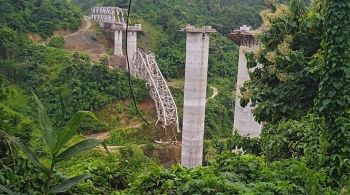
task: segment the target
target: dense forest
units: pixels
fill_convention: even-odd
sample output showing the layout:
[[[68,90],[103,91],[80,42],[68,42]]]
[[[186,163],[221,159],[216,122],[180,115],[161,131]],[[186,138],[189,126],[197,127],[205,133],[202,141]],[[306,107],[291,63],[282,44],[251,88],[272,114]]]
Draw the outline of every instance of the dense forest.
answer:
[[[212,26],[219,31],[211,35],[208,80],[208,85],[217,88],[219,92],[217,97],[208,101],[206,108],[204,166],[191,169],[187,169],[178,164],[164,168],[157,157],[145,154],[156,149],[153,141],[159,134],[159,127],[145,125],[139,117],[133,105],[128,82],[128,73],[118,68],[111,69],[105,57],[96,62],[83,52],[63,50],[64,38],[56,35],[58,31],[75,32],[81,25],[83,15],[88,15],[92,6],[118,6],[127,8],[129,1],[124,0],[1,0],[0,17],[0,194],[53,194],[57,193],[78,194],[350,194],[350,184],[350,3],[340,0],[289,1],[240,0],[140,0],[132,1],[130,20],[132,24],[141,23],[144,29],[139,38],[139,47],[154,53],[179,107],[180,119],[182,114],[185,56],[185,34],[179,30],[187,24]],[[243,96],[241,103],[245,107],[250,100],[255,108],[253,112],[256,119],[264,124],[260,138],[251,138],[232,133],[233,125],[234,97],[238,57],[238,46],[225,37],[235,28],[247,23],[255,28],[261,27],[262,31],[258,38],[260,43],[257,52],[246,53],[249,68],[256,69],[249,74],[251,78],[241,89]],[[144,81],[131,78],[136,104],[141,108],[150,98]],[[104,141],[88,137],[91,133],[110,132],[110,137]],[[141,109],[141,114],[148,120],[155,120],[154,111]],[[243,148],[245,153],[232,153],[235,148]],[[208,97],[214,92],[208,86]],[[108,146],[113,146],[118,150],[109,151]],[[41,42],[32,37],[40,37]]]
[[[54,30],[62,29],[77,30],[80,24],[81,13],[78,8],[74,7],[67,1],[61,1],[57,0],[49,1],[37,1],[33,0],[25,1],[21,1],[1,0],[0,3],[1,3],[0,26],[5,26],[10,28],[19,32],[26,32],[37,33],[45,38],[51,36]]]

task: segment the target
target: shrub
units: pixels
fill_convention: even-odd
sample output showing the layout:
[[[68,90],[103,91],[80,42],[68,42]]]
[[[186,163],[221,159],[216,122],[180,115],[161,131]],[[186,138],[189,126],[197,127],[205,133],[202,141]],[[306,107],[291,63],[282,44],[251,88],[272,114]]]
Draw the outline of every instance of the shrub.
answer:
[[[64,37],[62,36],[53,36],[52,38],[51,36],[50,42],[49,40],[48,46],[58,48],[63,48],[64,44]]]
[[[333,192],[326,187],[326,172],[323,170],[316,171],[309,169],[303,161],[293,160],[277,161],[268,165],[264,157],[257,157],[253,155],[237,155],[231,152],[224,152],[215,159],[209,166],[190,169],[185,168],[179,165],[173,166],[169,171],[162,168],[154,168],[140,174],[127,192],[131,194],[321,194],[324,192]]]
[[[7,133],[11,135],[18,136],[24,143],[28,143],[31,137],[31,134],[34,128],[32,120],[19,113],[4,105],[0,103],[0,129],[2,129]]]
[[[43,105],[36,95],[34,95],[38,109],[38,121],[41,135],[46,150],[49,151],[50,157],[48,161],[49,166],[40,162],[38,156],[33,153],[30,149],[15,137],[10,137],[9,140],[19,148],[20,148],[25,155],[38,170],[39,174],[43,177],[39,178],[44,182],[40,187],[42,193],[46,194],[67,192],[67,191],[81,181],[91,177],[91,175],[83,174],[69,178],[67,178],[55,170],[56,164],[79,154],[92,149],[102,143],[98,140],[94,139],[86,139],[72,145],[71,141],[82,121],[87,115],[94,117],[92,113],[84,111],[80,111],[75,113],[65,125],[57,130],[53,130],[52,124]]]
[[[120,165],[121,169],[119,173],[120,177],[124,178],[126,186],[131,183],[135,180],[137,175],[144,171],[153,167],[159,166],[153,161],[144,155],[143,152],[138,146],[134,145],[128,145],[128,146],[121,148],[119,152],[120,152]]]
[[[0,185],[6,186],[10,188],[13,192],[19,192],[22,194],[41,194],[41,186],[45,185],[42,179],[43,176],[38,169],[34,166],[27,160],[18,156],[14,159],[0,159]]]
[[[307,164],[313,167],[318,167],[322,165],[325,159],[325,153],[328,145],[326,139],[326,131],[324,119],[318,117],[314,115],[308,115],[307,117],[301,120],[287,120],[283,121],[276,125],[268,125],[263,128],[261,137],[262,147],[263,154],[271,161],[292,158],[298,158],[305,157]]]
[[[80,157],[75,157],[70,160],[63,163],[57,168],[64,173],[72,176],[75,175],[79,175],[84,173],[88,173],[95,176],[82,182],[71,190],[72,193],[87,194],[106,194],[111,192],[117,189],[121,189],[125,188],[125,183],[119,179],[119,175],[118,172],[120,168],[119,155],[113,152],[107,155],[101,151],[96,150],[88,152]]]
[[[30,118],[25,115],[26,109],[27,109],[25,104],[27,103],[26,99],[23,100],[23,94],[19,94],[19,92],[15,89],[10,87],[6,84],[4,79],[0,76],[0,130],[4,131],[5,133],[19,137],[21,141],[27,144],[31,137],[32,132],[34,128],[33,122]]]

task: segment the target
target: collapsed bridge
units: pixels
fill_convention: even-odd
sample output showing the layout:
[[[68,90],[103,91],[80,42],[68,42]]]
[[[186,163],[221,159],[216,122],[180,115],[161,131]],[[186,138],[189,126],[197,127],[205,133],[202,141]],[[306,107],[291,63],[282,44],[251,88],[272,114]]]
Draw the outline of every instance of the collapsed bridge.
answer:
[[[123,56],[123,41],[122,37],[124,31],[127,37],[127,59],[130,65],[127,69],[129,68],[130,74],[146,81],[146,85],[155,104],[157,113],[157,120],[156,124],[160,124],[165,130],[169,128],[176,129],[179,133],[179,123],[177,107],[173,97],[168,87],[167,83],[160,70],[156,61],[155,56],[153,53],[148,54],[142,51],[137,49],[137,32],[142,31],[141,24],[136,24],[133,26],[127,26],[126,21],[128,10],[117,7],[95,7],[91,9],[91,20],[97,21],[102,29],[114,30],[115,34],[114,55],[119,56]]]
[[[171,126],[176,127],[179,133],[179,123],[178,118],[177,107],[173,97],[168,87],[167,83],[162,74],[160,70],[156,61],[154,53],[147,54],[139,49],[134,56],[133,63],[134,61],[136,68],[137,66],[136,76],[146,81],[146,83],[150,91],[151,96],[155,103],[157,111],[158,118],[156,123],[161,122],[164,128]]]

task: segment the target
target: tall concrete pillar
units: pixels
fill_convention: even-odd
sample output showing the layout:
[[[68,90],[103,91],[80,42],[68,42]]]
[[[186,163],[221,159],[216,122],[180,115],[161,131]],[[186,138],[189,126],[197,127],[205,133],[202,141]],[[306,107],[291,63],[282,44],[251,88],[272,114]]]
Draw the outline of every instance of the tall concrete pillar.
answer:
[[[130,67],[130,71],[131,75],[136,76],[136,67],[133,61],[133,57],[134,55],[137,51],[137,32],[142,30],[140,24],[137,24],[134,26],[129,27],[127,34],[127,50],[129,63]],[[128,69],[128,67],[125,68]],[[126,65],[127,67],[127,64]]]
[[[204,128],[205,114],[207,79],[208,61],[209,49],[209,32],[217,32],[210,27],[196,28],[194,26],[188,25],[185,30],[187,34],[186,51],[185,81],[184,100],[183,128],[182,139],[182,143],[181,164],[186,167],[191,168],[202,165],[203,148]]]
[[[114,55],[118,56],[122,56],[123,54],[122,46],[123,42],[122,37],[123,32],[122,29],[118,29],[116,30],[115,31],[115,38],[114,51]]]
[[[238,73],[237,77],[236,90],[235,111],[234,116],[234,130],[237,130],[240,135],[242,135],[252,137],[259,137],[261,132],[262,126],[262,125],[255,121],[255,119],[252,113],[252,111],[251,102],[249,102],[247,106],[243,108],[240,104],[240,97],[242,96],[240,92],[240,87],[242,87],[245,81],[251,80],[250,79],[249,74],[247,66],[247,60],[245,56],[245,51],[247,52],[254,51],[254,48],[247,48],[249,47],[240,46],[239,55]]]
[[[137,50],[137,32],[135,31],[129,31],[128,33],[127,31],[128,40],[127,44],[128,44],[127,48],[128,52],[128,58],[130,66],[130,72],[134,77],[135,75],[135,67],[133,61],[133,57]]]

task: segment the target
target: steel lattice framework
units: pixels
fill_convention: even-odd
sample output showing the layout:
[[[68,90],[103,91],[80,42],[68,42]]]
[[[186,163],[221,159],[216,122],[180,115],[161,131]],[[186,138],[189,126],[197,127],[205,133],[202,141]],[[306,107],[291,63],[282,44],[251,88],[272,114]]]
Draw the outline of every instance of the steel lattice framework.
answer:
[[[179,133],[179,123],[177,109],[175,102],[166,82],[160,70],[156,61],[154,53],[147,54],[139,50],[135,54],[133,60],[135,64],[136,69],[136,76],[146,81],[146,85],[150,90],[150,94],[155,103],[157,112],[157,123],[161,122],[162,126],[166,129],[168,127],[175,127]]]
[[[127,15],[127,9],[123,9],[118,7],[93,7],[91,10],[91,19],[97,21],[107,23],[113,23],[125,25],[126,24],[126,20],[125,18]]]

